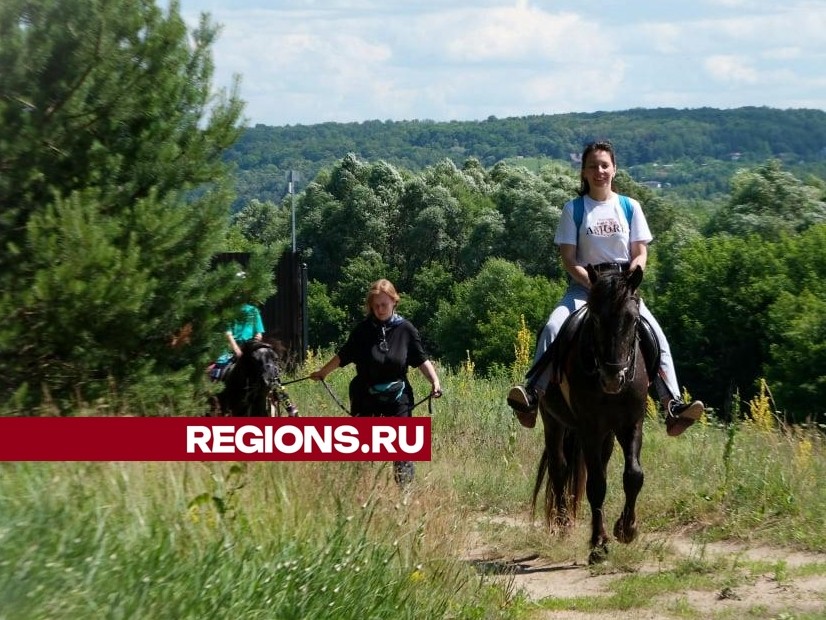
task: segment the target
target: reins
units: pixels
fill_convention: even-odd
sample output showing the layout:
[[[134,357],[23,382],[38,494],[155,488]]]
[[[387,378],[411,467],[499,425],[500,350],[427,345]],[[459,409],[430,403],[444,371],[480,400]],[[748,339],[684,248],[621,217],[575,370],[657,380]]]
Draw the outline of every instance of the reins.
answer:
[[[637,331],[638,320],[634,326],[635,331],[634,342],[625,361],[621,362],[607,362],[601,359],[598,354],[597,349],[591,338],[590,346],[593,366],[593,370],[586,370],[587,374],[592,375],[598,374],[600,368],[604,368],[618,372],[628,372],[631,374],[626,378],[630,382],[634,380],[636,372],[636,363],[637,351],[639,347],[639,335]]]
[[[592,368],[585,367],[586,374],[591,375],[599,374],[601,369],[606,369],[619,374],[631,373],[624,379],[628,383],[634,382],[636,372],[637,351],[639,347],[640,338],[639,331],[640,318],[639,313],[639,307],[640,301],[638,296],[634,295],[630,299],[636,303],[637,311],[633,327],[634,335],[632,344],[625,360],[619,362],[613,361],[609,362],[601,359],[595,337],[595,326],[593,317],[587,317],[583,332],[584,336],[587,340],[585,347],[590,349]],[[580,350],[581,360],[585,352]]]

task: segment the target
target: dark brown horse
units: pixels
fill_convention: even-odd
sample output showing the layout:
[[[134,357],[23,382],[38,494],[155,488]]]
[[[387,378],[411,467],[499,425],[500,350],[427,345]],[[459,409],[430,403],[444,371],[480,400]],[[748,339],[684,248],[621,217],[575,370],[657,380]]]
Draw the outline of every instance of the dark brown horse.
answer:
[[[277,415],[283,404],[288,416],[293,417],[297,414],[297,410],[292,403],[282,385],[278,354],[274,343],[251,340],[241,344],[242,355],[227,370],[223,378],[224,388],[217,396],[219,413],[223,415],[236,416],[264,417]]]
[[[624,543],[630,543],[637,535],[635,504],[645,478],[639,461],[648,384],[648,379],[637,330],[639,319],[639,296],[637,291],[643,276],[642,269],[624,273],[617,271],[599,274],[589,265],[587,269],[591,285],[585,316],[567,352],[561,352],[560,382],[551,384],[540,403],[545,435],[545,448],[540,462],[532,501],[535,508],[540,490],[545,482],[545,519],[553,530],[566,529],[573,525],[584,489],[591,508],[591,531],[589,563],[603,561],[607,553],[609,539],[605,530],[603,506],[607,488],[607,469],[616,439],[624,453],[623,485],[626,503],[612,530],[616,539]]]

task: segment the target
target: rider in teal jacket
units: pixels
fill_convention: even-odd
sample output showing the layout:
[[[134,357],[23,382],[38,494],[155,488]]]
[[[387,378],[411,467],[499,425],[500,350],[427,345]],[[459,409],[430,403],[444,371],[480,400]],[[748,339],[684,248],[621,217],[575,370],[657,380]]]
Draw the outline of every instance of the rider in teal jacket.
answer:
[[[240,309],[240,317],[231,324],[225,334],[230,348],[223,353],[215,362],[226,364],[232,359],[241,355],[240,344],[252,339],[261,340],[263,335],[264,329],[262,318],[259,310],[254,306],[250,304],[243,304]]]
[[[225,334],[229,346],[215,361],[209,370],[210,377],[214,380],[219,380],[228,365],[235,359],[241,356],[241,344],[250,340],[262,340],[264,328],[260,311],[253,305],[246,303],[241,306],[238,318],[230,324]]]

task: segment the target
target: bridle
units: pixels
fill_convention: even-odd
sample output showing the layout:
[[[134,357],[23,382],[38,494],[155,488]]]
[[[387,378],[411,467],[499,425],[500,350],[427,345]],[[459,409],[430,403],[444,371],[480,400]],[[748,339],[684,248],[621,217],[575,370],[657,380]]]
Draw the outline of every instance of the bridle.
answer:
[[[256,372],[263,371],[259,376],[247,376],[243,397],[244,402],[249,405],[254,397],[262,389],[269,392],[277,385],[278,373],[277,355],[272,346],[267,343],[261,342],[250,345],[249,350],[245,352],[241,359],[247,363],[249,370],[255,368]],[[274,357],[272,361],[259,359],[256,355],[260,355],[261,350],[271,351]],[[267,375],[272,366],[272,374],[275,380],[271,381],[267,379]],[[250,365],[250,359],[244,360],[242,359],[248,355],[252,359],[252,365]]]
[[[627,354],[624,359],[615,361],[606,361],[600,358],[600,348],[597,343],[595,328],[598,322],[594,312],[590,312],[591,321],[591,351],[593,367],[588,374],[599,375],[602,383],[602,378],[606,376],[617,377],[620,383],[620,392],[625,390],[634,381],[637,363],[637,351],[639,347],[639,332],[638,328],[640,320],[639,312],[640,298],[635,292],[630,299],[636,304],[636,315],[632,326],[633,332],[633,340]]]

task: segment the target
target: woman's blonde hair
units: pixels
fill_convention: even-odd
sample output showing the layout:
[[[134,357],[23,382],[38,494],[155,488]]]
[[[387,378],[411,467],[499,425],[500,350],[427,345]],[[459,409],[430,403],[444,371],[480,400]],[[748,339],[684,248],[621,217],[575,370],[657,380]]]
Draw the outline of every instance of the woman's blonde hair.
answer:
[[[372,311],[372,302],[374,298],[383,293],[388,295],[392,299],[394,303],[398,303],[400,296],[397,292],[392,282],[386,279],[379,279],[372,284],[366,296],[365,307],[366,314],[370,314]]]

